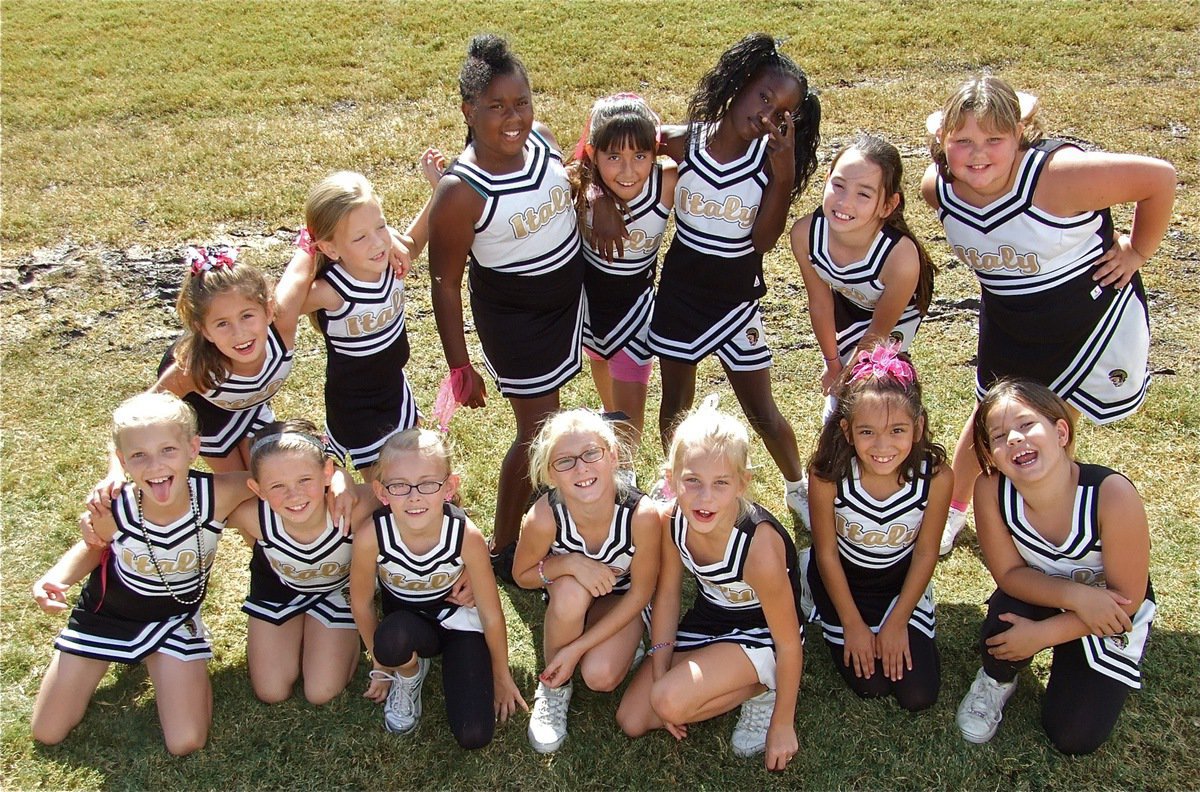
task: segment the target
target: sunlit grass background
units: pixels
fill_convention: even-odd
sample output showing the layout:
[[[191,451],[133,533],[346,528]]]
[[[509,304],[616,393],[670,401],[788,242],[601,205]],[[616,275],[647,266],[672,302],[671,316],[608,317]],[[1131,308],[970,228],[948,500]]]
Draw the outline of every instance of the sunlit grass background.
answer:
[[[1197,787],[1200,770],[1198,503],[1200,404],[1195,393],[1200,329],[1200,202],[1194,189],[1200,131],[1200,6],[1194,3],[461,3],[7,2],[0,6],[2,216],[0,220],[3,375],[3,517],[0,777],[8,788],[459,787],[992,787]],[[178,330],[169,302],[182,245],[218,241],[241,245],[245,259],[278,273],[310,185],[335,168],[360,169],[377,185],[393,224],[404,225],[428,194],[414,161],[427,144],[458,152],[463,134],[455,81],[467,38],[483,30],[506,34],[532,74],[537,114],[569,145],[596,95],[638,90],[669,120],[680,120],[694,82],[732,41],[759,28],[779,36],[822,95],[823,156],[859,128],[883,133],[904,152],[910,223],[942,266],[934,307],[914,346],[936,432],[949,443],[971,406],[976,282],[948,253],[934,216],[921,205],[915,187],[925,164],[923,120],[963,78],[986,67],[1041,96],[1050,133],[1109,149],[1150,154],[1174,161],[1181,180],[1171,232],[1145,273],[1152,313],[1154,385],[1144,410],[1116,427],[1082,429],[1079,456],[1129,473],[1148,503],[1160,615],[1145,665],[1146,689],[1132,697],[1110,742],[1096,756],[1072,760],[1054,752],[1039,728],[1038,709],[1047,663],[1024,675],[998,736],[986,747],[967,746],[959,737],[952,715],[978,664],[972,647],[991,585],[971,534],[935,572],[944,689],[935,709],[912,717],[888,701],[860,702],[840,683],[818,634],[811,633],[797,720],[802,750],[785,774],[767,775],[758,760],[737,761],[727,748],[733,715],[696,727],[683,745],[661,735],[630,743],[612,721],[617,699],[577,689],[566,746],[549,758],[528,749],[523,718],[499,730],[490,748],[470,754],[457,750],[446,726],[437,670],[426,688],[425,723],[401,740],[382,732],[379,709],[360,698],[364,677],[327,708],[292,702],[269,708],[253,699],[245,673],[246,549],[232,539],[223,549],[204,615],[215,636],[215,715],[210,745],[194,757],[173,761],[163,749],[145,671],[119,669],[105,680],[80,728],[58,749],[33,747],[28,714],[61,620],[41,615],[28,596],[30,583],[72,542],[80,499],[101,473],[106,417],[118,400],[147,385],[162,350]],[[766,260],[770,292],[764,301],[778,398],[808,452],[819,428],[818,362],[796,266],[783,242]],[[452,428],[468,506],[481,526],[490,531],[497,466],[512,433],[509,408],[495,397],[484,411],[462,412]],[[408,314],[414,350],[408,373],[427,410],[443,371],[422,261],[410,276]],[[298,367],[275,402],[278,415],[320,418],[323,364],[319,341],[307,327],[297,343]],[[542,607],[534,595],[503,590],[517,680],[531,697],[535,683]],[[759,445],[758,499],[784,515],[779,478]],[[564,404],[599,404],[590,383],[582,376],[564,390]],[[699,390],[732,396],[716,364],[701,366]],[[650,442],[637,460],[642,481],[650,481],[662,457]],[[799,217],[819,200],[815,184],[792,210]]]

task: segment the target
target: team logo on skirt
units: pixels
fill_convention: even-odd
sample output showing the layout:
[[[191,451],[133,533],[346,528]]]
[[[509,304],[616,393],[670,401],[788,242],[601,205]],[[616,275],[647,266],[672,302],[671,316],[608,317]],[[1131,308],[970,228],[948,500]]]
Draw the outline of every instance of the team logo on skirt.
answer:
[[[745,331],[746,340],[750,346],[756,346],[759,340],[759,330],[755,327],[747,327]]]
[[[1108,378],[1116,388],[1124,385],[1128,378],[1128,373],[1122,369],[1117,368],[1108,373]]]

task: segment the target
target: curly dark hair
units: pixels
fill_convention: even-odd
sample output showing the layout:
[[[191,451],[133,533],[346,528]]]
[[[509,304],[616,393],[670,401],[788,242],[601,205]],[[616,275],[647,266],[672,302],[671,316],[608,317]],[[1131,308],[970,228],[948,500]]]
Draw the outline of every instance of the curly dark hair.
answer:
[[[475,103],[481,93],[485,91],[495,77],[519,73],[528,83],[528,74],[521,60],[510,50],[506,39],[494,34],[478,34],[471,39],[467,48],[467,56],[460,69],[459,78],[459,90],[463,102]],[[467,145],[472,141],[471,132],[468,127],[467,136]]]
[[[806,187],[818,164],[817,150],[819,141],[820,103],[816,94],[810,91],[806,74],[792,59],[778,50],[776,39],[765,33],[752,33],[724,51],[715,67],[701,78],[688,106],[689,136],[696,133],[702,124],[719,122],[723,119],[732,101],[744,87],[763,70],[771,69],[794,78],[799,82],[803,98],[799,107],[794,109],[796,180],[790,196],[793,202]]]

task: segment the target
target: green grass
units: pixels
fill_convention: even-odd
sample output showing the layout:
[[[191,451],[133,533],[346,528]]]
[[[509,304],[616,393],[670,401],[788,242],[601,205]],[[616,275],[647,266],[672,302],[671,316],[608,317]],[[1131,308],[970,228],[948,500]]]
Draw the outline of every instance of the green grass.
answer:
[[[1200,642],[1199,514],[1200,404],[1195,392],[1200,314],[1200,201],[1196,194],[1200,125],[1200,6],[1194,3],[761,3],[441,3],[39,2],[7,0],[0,9],[2,166],[0,256],[2,572],[0,583],[0,777],[8,788],[470,787],[1173,788],[1200,786],[1200,695],[1194,677]],[[223,239],[244,246],[246,259],[277,273],[309,186],[335,167],[359,169],[375,182],[396,225],[416,213],[427,192],[414,160],[429,143],[456,152],[463,139],[455,79],[466,41],[476,31],[507,33],[532,75],[538,116],[569,144],[595,95],[634,88],[669,119],[680,119],[693,84],[731,41],[756,28],[774,32],[808,72],[824,103],[823,154],[859,128],[882,132],[904,151],[910,222],[941,265],[933,310],[914,347],[936,433],[951,442],[971,403],[974,316],[958,304],[979,294],[974,277],[950,257],[936,219],[918,203],[925,115],[966,75],[986,66],[1041,96],[1050,132],[1171,159],[1181,181],[1171,232],[1145,274],[1152,305],[1152,367],[1159,373],[1143,411],[1113,428],[1081,427],[1080,458],[1110,464],[1130,475],[1146,499],[1154,545],[1151,570],[1161,609],[1145,664],[1146,689],[1132,696],[1109,743],[1095,756],[1070,760],[1051,749],[1037,723],[1046,662],[1023,675],[998,737],[985,747],[968,746],[957,735],[952,713],[975,672],[974,640],[991,585],[972,535],[936,570],[943,690],[935,709],[910,717],[888,702],[860,702],[841,683],[817,634],[811,634],[797,721],[802,750],[788,771],[776,777],[728,752],[732,715],[697,726],[680,746],[662,734],[630,743],[614,727],[615,698],[577,688],[566,747],[550,758],[529,750],[521,717],[480,753],[460,752],[446,728],[437,664],[426,693],[426,718],[414,736],[398,740],[382,733],[379,709],[360,698],[365,672],[333,704],[320,709],[295,701],[269,708],[253,699],[245,673],[246,550],[233,540],[223,548],[204,615],[215,636],[215,714],[210,746],[193,757],[174,761],[163,751],[152,695],[143,669],[119,669],[105,679],[83,723],[60,748],[36,748],[29,739],[29,711],[61,620],[42,615],[29,599],[29,585],[72,540],[80,499],[101,473],[105,426],[114,403],[143,386],[177,325],[163,292],[175,279],[180,246]],[[795,263],[782,243],[766,260],[770,292],[764,301],[778,398],[807,452],[818,432],[818,363]],[[490,529],[497,467],[513,431],[508,408],[494,396],[486,410],[460,413],[453,429],[466,502],[480,525]],[[428,301],[428,277],[420,263],[410,279],[408,311],[414,351],[407,373],[427,410],[444,368]],[[543,609],[534,594],[503,590],[517,682],[533,693]],[[323,368],[318,340],[306,327],[297,343],[297,369],[275,403],[280,415],[320,418]],[[759,500],[784,514],[777,476],[759,445]],[[715,364],[700,368],[698,390],[733,397]],[[586,376],[564,389],[564,404],[598,403]],[[638,460],[641,480],[651,480],[661,458],[649,442]],[[815,185],[793,209],[797,217],[816,203]]]

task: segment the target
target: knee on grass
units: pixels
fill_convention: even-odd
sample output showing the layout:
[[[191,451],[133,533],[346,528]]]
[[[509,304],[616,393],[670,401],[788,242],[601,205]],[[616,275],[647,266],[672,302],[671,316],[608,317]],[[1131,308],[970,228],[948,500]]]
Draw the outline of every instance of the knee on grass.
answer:
[[[179,757],[186,756],[206,746],[208,731],[207,725],[196,725],[195,727],[183,729],[174,729],[171,734],[164,733],[164,740],[167,750],[171,755]]]

